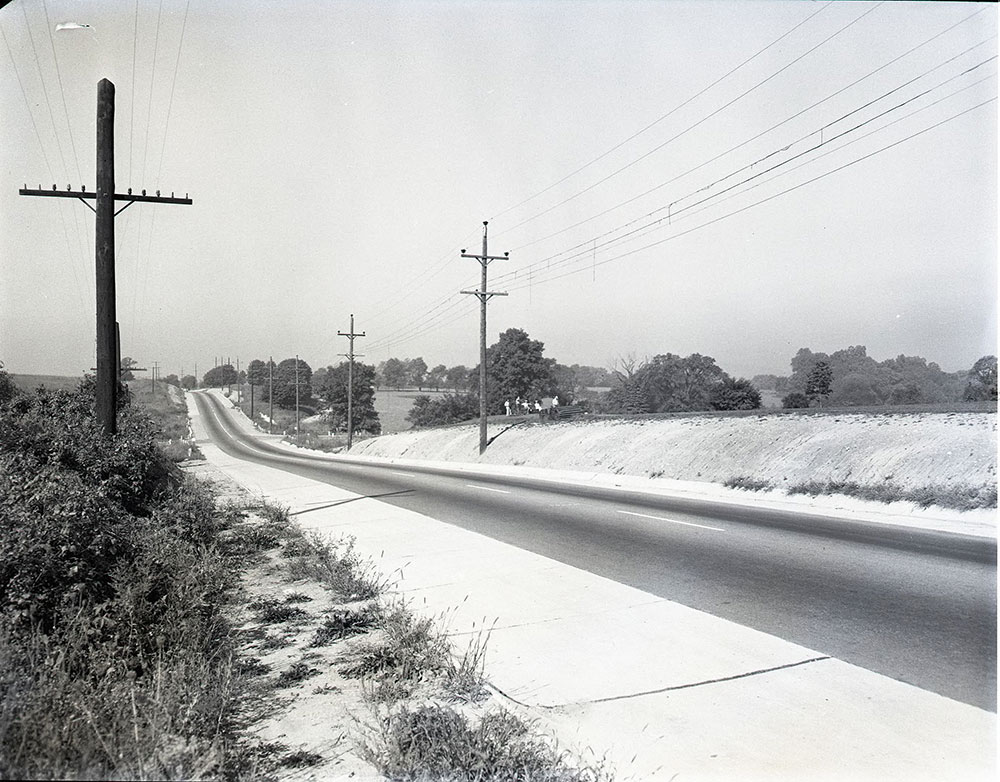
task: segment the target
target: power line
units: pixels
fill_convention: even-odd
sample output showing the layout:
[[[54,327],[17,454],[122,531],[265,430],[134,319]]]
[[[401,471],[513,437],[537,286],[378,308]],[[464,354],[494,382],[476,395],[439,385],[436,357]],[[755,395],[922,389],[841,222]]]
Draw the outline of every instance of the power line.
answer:
[[[988,99],[907,136],[809,179],[747,205],[718,216],[686,230],[642,246],[592,264],[596,268],[623,259],[702,229],[781,197],[855,165],[931,131],[995,101],[996,95]],[[589,269],[591,264],[568,270],[540,279],[533,279],[529,282],[513,283],[509,286],[511,291],[519,290],[531,284],[546,284]],[[415,328],[399,342],[406,342],[416,338],[432,328],[440,328],[443,318],[438,316],[422,328]],[[930,107],[924,107],[907,116],[919,113]],[[965,87],[941,100],[970,88]],[[870,135],[885,128],[880,128],[873,131]],[[458,318],[452,318],[449,322],[454,322]],[[902,121],[903,117],[893,123]]]
[[[765,130],[684,172],[641,193],[604,210],[590,217],[542,237],[528,241],[513,248],[512,252],[521,250],[552,238],[580,226],[651,194],[676,181],[736,151],[841,94],[958,27],[986,10],[984,7],[915,46],[847,85],[795,113]],[[991,37],[965,51],[968,52],[997,36]]]
[[[521,221],[502,233],[507,233],[523,226],[551,212],[599,186],[664,148],[668,145],[736,103],[782,73],[879,8],[886,0],[881,1],[781,68],[728,102],[642,155],[621,167],[594,183],[557,203]]]
[[[500,279],[539,268],[543,264],[549,264],[561,255],[577,250],[579,255],[591,250],[591,243],[615,234],[640,221],[666,210],[671,220],[679,214],[785,165],[875,121],[884,116],[975,70],[997,58],[993,56],[938,84],[868,119],[809,148],[709,197],[675,212],[671,211],[673,206],[738,174],[754,167],[778,154],[857,113],[858,109],[849,112],[817,129],[747,165],[677,199],[623,225],[579,243],[575,246],[522,267],[504,275]],[[648,227],[647,224],[598,246],[603,247],[622,240]],[[900,88],[894,88],[873,101],[869,101],[863,108],[869,107],[879,100],[897,92]],[[920,78],[936,70],[940,65],[922,74]],[[575,256],[556,262],[562,265]],[[951,57],[945,64],[956,59]],[[905,84],[913,83],[914,79]],[[661,222],[663,217],[655,222]]]
[[[694,232],[778,198],[873,157],[933,130],[966,114],[996,101],[996,95],[989,99],[973,106],[923,129],[874,151],[784,190],[684,231],[602,261],[594,265],[604,265],[652,248]],[[535,284],[544,284],[586,270],[582,268],[563,272]],[[523,284],[510,286],[512,290],[525,287]]]
[[[831,0],[773,41],[696,93],[676,106],[660,117],[590,161],[579,167],[552,184],[516,204],[505,209],[494,216],[493,220],[514,210],[556,187],[619,149],[623,146],[657,125],[704,94],[800,28],[832,4]]]

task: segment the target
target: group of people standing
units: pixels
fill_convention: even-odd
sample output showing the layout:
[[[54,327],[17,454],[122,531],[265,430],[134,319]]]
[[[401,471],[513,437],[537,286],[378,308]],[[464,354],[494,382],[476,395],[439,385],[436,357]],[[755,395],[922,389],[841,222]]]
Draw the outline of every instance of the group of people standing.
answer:
[[[533,404],[519,396],[514,401],[513,406],[510,400],[505,400],[504,405],[507,416],[522,414],[526,415],[535,412],[540,414],[552,408],[558,407],[559,401],[558,396],[536,400]]]

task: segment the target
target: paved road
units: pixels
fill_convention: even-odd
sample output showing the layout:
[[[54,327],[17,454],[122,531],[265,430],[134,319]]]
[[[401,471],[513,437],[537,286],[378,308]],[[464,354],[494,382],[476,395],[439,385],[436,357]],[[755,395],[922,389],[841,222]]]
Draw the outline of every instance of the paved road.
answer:
[[[877,672],[991,711],[996,711],[996,546],[962,536],[870,527],[748,507],[742,510],[720,504],[607,493],[597,488],[554,491],[532,483],[340,462],[293,454],[244,434],[229,420],[222,403],[206,394],[194,395],[212,440],[228,454],[314,479],[422,513],[686,605],[755,628]]]

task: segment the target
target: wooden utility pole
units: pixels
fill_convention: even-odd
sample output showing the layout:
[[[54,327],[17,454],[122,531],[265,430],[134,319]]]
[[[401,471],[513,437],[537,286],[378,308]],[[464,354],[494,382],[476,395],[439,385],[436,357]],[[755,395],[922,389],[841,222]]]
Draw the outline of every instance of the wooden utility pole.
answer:
[[[155,385],[157,374],[158,366],[158,362],[152,362],[151,379],[151,393],[155,394]]]
[[[464,248],[461,252],[461,257],[477,259],[481,265],[481,286],[479,290],[469,291],[461,291],[462,294],[476,295],[481,304],[480,331],[480,370],[479,374],[480,412],[480,453],[485,452],[487,445],[487,373],[486,369],[487,343],[487,328],[486,323],[487,301],[494,296],[507,296],[507,292],[490,292],[487,288],[487,268],[490,261],[508,259],[509,253],[505,252],[503,256],[488,256],[487,237],[488,221],[484,221],[482,255],[467,254]]]
[[[296,437],[298,437],[300,430],[299,405],[299,359],[297,355],[295,357],[295,409],[296,413],[295,426]]]
[[[96,139],[96,192],[88,192],[83,184],[78,192],[68,185],[66,191],[59,191],[54,183],[51,190],[21,188],[18,194],[28,196],[77,198],[95,213],[95,221],[97,381],[95,415],[99,426],[106,434],[113,435],[117,432],[116,411],[120,365],[116,324],[116,307],[114,218],[134,202],[192,204],[191,198],[161,197],[158,190],[155,196],[147,196],[144,189],[140,195],[133,195],[130,187],[127,194],[115,194],[114,140],[115,86],[106,78],[98,83]],[[126,205],[115,211],[115,201],[126,201]],[[95,200],[92,207],[87,200]]]
[[[273,356],[269,356],[268,367],[268,383],[269,391],[268,395],[269,401],[269,430],[269,434],[273,434],[273,366]]]
[[[353,440],[353,365],[356,354],[354,352],[354,338],[366,336],[365,332],[357,333],[354,332],[354,315],[350,314],[350,329],[348,333],[338,332],[338,335],[347,337],[349,340],[349,354],[339,354],[345,356],[349,359],[348,396],[347,419],[347,450],[350,451]],[[357,354],[359,357],[364,354]]]

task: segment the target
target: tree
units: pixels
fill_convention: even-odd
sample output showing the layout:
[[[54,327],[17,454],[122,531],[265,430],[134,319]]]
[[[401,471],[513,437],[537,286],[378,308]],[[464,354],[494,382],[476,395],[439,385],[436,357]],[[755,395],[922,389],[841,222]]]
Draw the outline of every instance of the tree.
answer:
[[[436,391],[440,390],[440,388],[446,381],[447,366],[440,364],[430,369],[426,377],[426,381],[429,386],[433,386]]]
[[[831,386],[833,379],[833,371],[827,362],[823,361],[819,361],[813,367],[808,376],[806,383],[804,392],[811,402],[817,401],[821,404],[831,393]]]
[[[869,376],[858,373],[852,373],[842,378],[836,385],[836,389],[830,398],[832,404],[842,406],[871,406],[880,404],[880,398],[873,385],[872,380]]]
[[[120,365],[120,380],[125,381],[134,380],[135,378],[131,368],[138,367],[138,362],[130,357],[126,356],[121,358]]]
[[[544,346],[541,341],[531,339],[525,331],[512,327],[500,334],[498,341],[487,349],[487,411],[493,414],[503,413],[505,400],[513,401],[518,397],[533,400],[546,396],[554,396],[559,392],[552,372],[556,360],[543,357]],[[478,381],[478,371],[472,376]]]
[[[968,382],[963,398],[968,401],[984,401],[988,400],[997,401],[998,395],[998,378],[997,357],[991,355],[983,357],[976,361],[968,374]]]
[[[809,398],[802,392],[791,392],[782,399],[782,407],[789,409],[799,409],[808,408],[810,404]]]
[[[328,404],[327,419],[331,431],[346,431],[347,423],[348,389],[350,369],[349,362],[344,361],[336,367],[331,366],[318,370],[313,377],[316,394]],[[375,366],[355,362],[353,370],[352,423],[354,432],[366,432],[377,435],[381,433],[381,424],[374,403]]]
[[[463,365],[457,365],[448,369],[445,374],[445,378],[448,386],[456,392],[468,389],[469,385],[469,369]]]
[[[726,378],[723,382],[715,386],[711,394],[711,403],[713,408],[717,410],[744,410],[759,409],[761,405],[761,397],[759,392],[752,383],[744,378],[736,379]]]
[[[414,359],[405,361],[405,365],[406,383],[411,386],[417,386],[418,390],[422,390],[422,386],[427,372],[427,365],[422,356]]]
[[[274,369],[272,381],[274,403],[282,407],[291,408],[295,406],[296,400],[296,379],[298,388],[298,398],[300,405],[309,404],[312,399],[311,382],[312,370],[306,361],[292,357],[281,361]],[[262,397],[264,401],[268,401],[268,395],[266,390]]]
[[[258,359],[254,359],[248,364],[246,372],[246,380],[250,385],[259,386],[267,385],[268,379],[268,363]]]
[[[235,368],[229,364],[224,364],[215,367],[204,374],[203,378],[202,385],[209,388],[216,387],[222,387],[237,382],[238,378]]]
[[[171,385],[179,387],[180,385],[180,380],[176,374],[169,374],[163,378],[163,382],[168,385]]]
[[[186,390],[194,390],[197,386],[197,380],[195,376],[188,374],[181,378],[181,386]]]
[[[402,387],[406,379],[406,368],[403,362],[395,358],[390,358],[383,363],[381,375],[383,384],[388,387],[392,387],[398,390]]]
[[[654,356],[652,360],[645,362],[636,369],[627,366],[624,371],[616,371],[620,385],[609,393],[608,400],[611,408],[630,413],[712,410],[712,395],[715,388],[730,378],[711,357],[695,354],[683,358],[674,354],[668,353]]]

